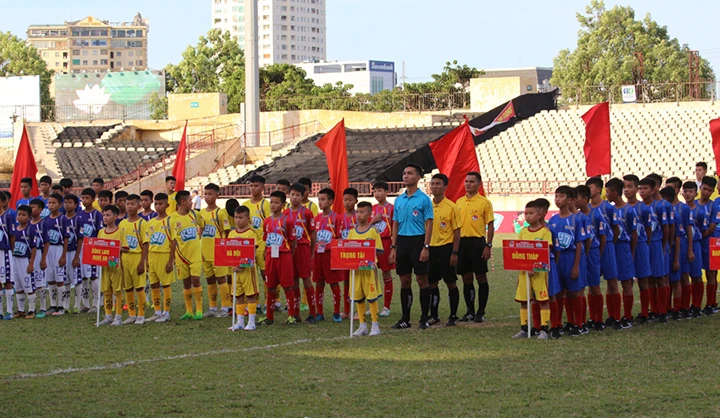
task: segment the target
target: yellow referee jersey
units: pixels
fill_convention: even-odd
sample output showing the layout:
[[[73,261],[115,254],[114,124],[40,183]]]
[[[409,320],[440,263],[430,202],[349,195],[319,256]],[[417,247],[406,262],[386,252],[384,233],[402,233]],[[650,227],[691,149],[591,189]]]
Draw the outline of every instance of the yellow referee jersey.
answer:
[[[480,238],[486,236],[486,227],[489,223],[494,221],[494,216],[492,204],[488,199],[478,193],[478,194],[471,198],[464,196],[458,199],[456,203],[460,213],[461,221],[461,237],[476,237]]]
[[[459,211],[456,205],[450,199],[444,198],[438,205],[433,201],[433,214],[434,212],[433,229],[430,244],[431,247],[441,246],[453,243],[455,229],[461,228],[462,223]]]
[[[170,238],[176,242],[176,252],[181,261],[187,265],[202,262],[202,252],[201,233],[203,228],[202,219],[195,212],[191,211],[186,215],[181,215],[176,212],[170,218]]]

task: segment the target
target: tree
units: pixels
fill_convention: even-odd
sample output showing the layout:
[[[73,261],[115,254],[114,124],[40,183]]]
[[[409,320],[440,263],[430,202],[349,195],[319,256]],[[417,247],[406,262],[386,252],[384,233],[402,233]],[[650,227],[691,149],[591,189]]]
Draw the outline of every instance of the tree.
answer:
[[[160,97],[157,92],[153,92],[149,99],[150,115],[151,119],[159,120],[167,118],[168,108],[168,101],[167,96]]]
[[[598,86],[594,93],[607,99],[608,94],[606,90],[609,86],[618,86],[623,84],[676,83],[689,81],[688,59],[690,48],[686,45],[681,45],[676,38],[670,38],[667,27],[659,25],[648,13],[642,20],[636,19],[634,10],[629,7],[616,6],[607,11],[603,0],[592,0],[584,14],[576,13],[581,28],[578,34],[577,47],[573,51],[562,49],[555,58],[551,83],[561,88],[566,95],[573,96],[572,90],[585,86]],[[714,73],[707,60],[702,59],[700,63],[700,79],[706,81],[714,78]],[[639,52],[643,55],[644,71],[640,72],[636,56]],[[583,92],[593,93],[593,89],[585,88]]]
[[[48,69],[46,63],[41,58],[39,52],[35,48],[24,41],[8,32],[0,32],[0,76],[40,75],[40,85],[41,103],[48,105],[53,103],[49,90],[50,85],[52,81],[53,71]]]
[[[470,79],[479,77],[485,74],[484,71],[465,65],[459,65],[457,60],[453,60],[452,62],[447,61],[441,74],[433,74],[432,77],[437,84],[441,87],[441,89],[449,92],[462,91],[468,88],[470,83]]]

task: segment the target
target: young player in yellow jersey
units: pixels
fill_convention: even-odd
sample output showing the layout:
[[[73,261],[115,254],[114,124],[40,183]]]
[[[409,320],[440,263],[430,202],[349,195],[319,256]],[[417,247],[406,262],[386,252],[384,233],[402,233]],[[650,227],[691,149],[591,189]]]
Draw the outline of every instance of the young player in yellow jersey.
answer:
[[[122,325],[122,300],[123,274],[120,260],[111,260],[109,266],[101,268],[101,283],[100,290],[104,296],[104,302],[105,316],[104,320],[100,322],[100,325],[107,325],[118,326]],[[116,221],[119,214],[119,209],[113,205],[108,205],[103,208],[103,222],[107,227],[99,231],[98,238],[112,240],[116,240],[122,243],[122,232],[116,225]],[[114,321],[112,315],[113,309],[113,295],[117,301],[115,305],[115,314]]]
[[[92,180],[91,186],[94,191],[96,196],[99,196],[100,191],[102,191],[104,187],[104,181],[103,179],[98,177]],[[99,211],[102,211],[101,206],[98,200],[93,200],[92,205],[93,208]]]
[[[378,319],[379,315],[378,300],[382,295],[377,272],[377,258],[373,270],[360,270],[355,272],[355,283],[353,291],[353,299],[357,304],[358,312],[361,313],[365,312],[366,306],[366,299],[369,305],[372,321],[372,326],[369,335],[374,336],[380,334],[379,324]],[[372,204],[368,202],[360,202],[357,206],[356,219],[357,217],[357,226],[349,231],[347,239],[352,240],[371,240],[375,242],[375,247],[377,252],[382,252],[383,248],[382,241],[378,232],[369,222],[372,216]],[[367,326],[365,320],[365,315],[359,314],[360,327],[353,334],[353,336],[361,336],[368,335]]]
[[[172,176],[167,176],[165,181],[166,185],[166,192],[168,196],[168,203],[169,205],[167,210],[167,214],[171,215],[177,211],[177,204],[175,187],[176,185],[176,178]]]
[[[155,211],[159,215],[148,222],[149,252],[149,278],[155,314],[147,320],[159,323],[169,322],[172,297],[171,285],[175,280],[173,256],[171,257],[170,246],[170,225],[171,220],[166,211],[168,206],[168,196],[164,193],[159,193],[154,196]],[[163,299],[161,304],[160,294],[161,286]]]
[[[235,306],[236,324],[228,329],[235,331],[242,329],[246,331],[252,331],[256,329],[256,324],[257,300],[258,290],[256,270],[252,268],[236,267],[232,269],[237,275],[233,290],[233,295],[236,299]],[[255,240],[256,246],[255,260],[265,255],[258,251],[258,244],[262,239],[255,230],[250,227],[250,210],[244,206],[240,206],[235,211],[234,215],[236,230],[229,232],[229,238],[251,238]],[[248,315],[248,322],[246,326],[244,323],[244,315],[247,308]]]
[[[200,320],[203,318],[202,291],[200,276],[202,268],[202,249],[201,236],[204,226],[201,219],[192,209],[192,203],[189,191],[177,191],[176,197],[177,203],[177,212],[170,216],[171,259],[175,264],[175,255],[178,259],[176,265],[178,278],[183,281],[183,289],[186,313],[179,319],[183,320],[190,319]],[[193,297],[195,301],[195,312],[193,315]]]
[[[520,311],[521,331],[514,335],[513,338],[528,338],[528,311],[527,288],[527,275],[530,275],[531,293],[531,297],[540,305],[541,326],[538,339],[546,340],[549,339],[548,330],[548,324],[550,320],[550,310],[548,286],[548,272],[543,272],[528,271],[519,273],[516,292],[515,299],[521,306]],[[521,230],[517,239],[524,240],[530,240],[547,241],[551,246],[552,242],[552,233],[548,228],[542,225],[541,221],[543,210],[540,203],[533,201],[527,204],[525,208],[525,218],[529,225]],[[548,264],[547,269],[551,266]]]
[[[205,277],[208,285],[209,309],[204,316],[224,318],[228,316],[228,310],[232,304],[227,280],[228,268],[224,267],[218,267],[214,265],[214,256],[215,238],[225,238],[231,229],[228,214],[224,209],[217,206],[216,202],[220,189],[218,185],[211,183],[204,187],[204,196],[207,207],[199,211],[199,215],[203,222],[202,243],[203,267]],[[220,312],[217,311],[220,306]],[[218,292],[220,297],[218,300]]]
[[[131,324],[142,325],[145,321],[145,293],[146,277],[145,272],[148,254],[149,241],[147,228],[149,223],[138,216],[140,206],[140,195],[132,194],[127,197],[126,206],[128,217],[120,222],[119,227],[123,236],[123,253],[121,258],[123,267],[124,286],[129,316],[122,324],[126,325]]]
[[[264,198],[265,178],[256,174],[249,179],[251,198],[244,202],[243,206],[248,207],[250,211],[251,227],[262,235],[264,220],[271,216],[270,201]],[[267,298],[268,290],[265,281],[265,261],[263,256],[256,260],[257,267],[263,280],[265,295]],[[260,240],[260,246],[261,254],[264,254],[265,248],[264,240]],[[266,304],[258,302],[258,306],[261,311]],[[276,309],[282,306],[279,301],[276,301]],[[279,288],[275,290],[278,297],[281,293]]]

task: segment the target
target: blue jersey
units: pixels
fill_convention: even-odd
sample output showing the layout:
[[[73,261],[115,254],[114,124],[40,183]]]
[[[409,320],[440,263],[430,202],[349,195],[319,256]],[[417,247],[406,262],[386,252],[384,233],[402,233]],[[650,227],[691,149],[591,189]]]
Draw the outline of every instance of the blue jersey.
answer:
[[[692,227],[693,221],[692,213],[689,207],[686,203],[679,202],[678,204],[673,206],[674,211],[675,225],[675,236],[684,239],[687,237],[687,230]]]
[[[695,207],[690,209],[693,223],[692,224],[693,242],[698,241],[702,241],[702,233],[707,230],[708,224],[707,218],[705,215],[705,210],[701,207],[699,205],[695,205]]]
[[[42,210],[40,216],[40,217],[44,219],[50,215],[50,211],[47,205],[48,205],[48,199],[41,197],[43,196],[39,196],[36,198],[44,202],[45,206]]]
[[[68,226],[67,225],[67,219],[65,215],[61,215],[56,218],[49,216],[44,219],[42,223],[43,242],[52,245],[63,245],[64,241],[67,237]]]
[[[553,236],[553,244],[558,251],[574,251],[576,248],[576,243],[582,247],[583,242],[588,238],[582,221],[575,213],[563,219],[559,214],[552,216],[548,224]]]
[[[138,215],[138,216],[146,221],[149,221],[154,218],[158,217],[158,214],[154,211],[153,211],[148,215],[144,215],[143,212],[139,212]]]
[[[16,205],[16,209],[23,205],[29,205],[31,200],[35,199],[32,197],[29,198],[25,199],[26,198],[21,198],[17,200]]]
[[[41,221],[36,224],[32,223],[32,220],[29,224],[35,226],[36,243],[37,250],[42,252],[44,249],[43,227],[43,220],[39,220]]]
[[[8,251],[12,250],[10,245],[11,237],[14,231],[14,227],[16,222],[14,214],[8,210],[3,213],[0,217],[0,250]]]
[[[68,215],[64,215],[66,222],[66,236],[68,239],[68,246],[67,251],[76,251],[78,246],[79,239],[81,239],[78,215],[77,214],[70,218],[66,216]]]
[[[660,202],[666,202],[663,200],[661,201],[654,201],[649,205],[650,213],[650,218],[652,233],[650,240],[653,241],[662,241],[663,237],[663,227],[669,225],[669,220],[667,215],[666,206]]]
[[[617,221],[614,216],[615,212],[615,207],[607,201],[603,200],[600,205],[595,208],[591,206],[591,209],[597,209],[603,216],[605,222],[605,226],[607,226],[606,234],[606,240],[611,241],[614,239],[614,233],[612,229],[612,226],[617,224]]]
[[[696,200],[696,205],[700,207],[704,210],[706,218],[707,228],[708,230],[711,225],[718,225],[718,218],[720,217],[718,204],[714,201],[710,201],[704,205],[700,203],[700,200]],[[709,236],[703,239],[704,245],[709,245]]]
[[[632,207],[626,204],[624,207],[620,208],[614,207],[614,219],[615,225],[617,225],[619,229],[619,236],[616,238],[621,242],[630,242],[632,231],[636,230],[636,220],[635,213]]]
[[[651,211],[649,207],[642,202],[640,201],[631,207],[634,212],[635,220],[636,224],[636,228],[638,235],[638,242],[643,242],[647,243],[648,239],[646,227],[652,226],[651,219]]]
[[[28,223],[25,228],[21,229],[18,227],[14,228],[14,233],[15,241],[13,251],[13,256],[23,258],[30,258],[32,249],[37,247],[38,243],[37,234],[37,226],[30,223]]]
[[[578,211],[578,212],[574,214],[578,217],[578,220],[582,222],[582,228],[586,235],[585,240],[590,239],[591,239],[591,245],[592,247],[592,242],[595,238],[592,233],[590,229],[590,219],[584,214],[582,212]],[[584,242],[581,244],[583,245],[586,243]]]
[[[127,219],[128,216],[127,211],[121,218],[119,215],[116,221],[116,227],[117,225],[118,227],[122,220]]]
[[[589,221],[588,226],[589,232],[592,236],[592,241],[591,248],[599,248],[600,244],[600,237],[604,235],[608,240],[608,234],[613,235],[604,216],[599,208],[592,208],[590,212],[587,216]]]
[[[83,238],[87,238],[91,237],[94,238],[98,236],[98,232],[102,229],[102,216],[100,212],[94,209],[89,212],[83,210],[77,214],[77,223],[80,233]]]
[[[720,225],[720,197],[714,201],[715,210],[714,214],[714,218],[711,219],[710,224],[715,223],[716,225]],[[716,228],[713,234],[713,237],[720,237],[720,228],[716,227]]]

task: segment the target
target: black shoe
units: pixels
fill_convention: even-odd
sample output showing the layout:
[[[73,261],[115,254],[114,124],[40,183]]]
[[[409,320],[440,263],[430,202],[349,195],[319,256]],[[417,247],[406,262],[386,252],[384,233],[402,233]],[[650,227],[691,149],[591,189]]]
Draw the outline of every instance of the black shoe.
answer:
[[[634,322],[635,325],[643,325],[647,324],[650,320],[649,318],[642,315],[641,315],[637,317]]]
[[[693,317],[688,309],[681,309],[680,313],[681,319],[685,320],[690,319]]]
[[[419,329],[423,330],[428,329],[430,325],[429,324],[427,320],[421,319],[419,322]]]
[[[665,314],[659,314],[658,317],[658,322],[661,323],[666,323],[668,322],[667,315]]]
[[[650,311],[647,318],[647,322],[654,322],[658,320],[659,319],[659,315],[654,312]]]
[[[454,315],[448,318],[448,320],[445,325],[446,327],[455,326],[456,326],[458,321],[458,317]]]
[[[305,322],[308,324],[315,324],[317,322],[315,317],[311,315],[305,319]]]
[[[569,323],[564,323],[566,324],[562,327],[561,332],[564,334],[569,333],[572,327],[572,325],[568,322]]]
[[[295,320],[295,321],[297,324],[301,324],[302,322],[302,320],[300,316],[298,315],[299,316],[294,316]]]
[[[623,317],[620,322],[621,323],[622,329],[627,329],[632,328],[633,325],[630,319]]]
[[[672,314],[671,319],[674,321],[679,321],[681,318],[680,312],[678,311],[673,311]]]
[[[612,327],[615,330],[621,330],[623,329],[621,321],[615,321]]]
[[[585,325],[583,325],[580,329],[580,334],[582,335],[589,334],[589,328]]]
[[[594,324],[593,331],[596,331],[594,332],[604,331],[605,327],[605,325],[601,322],[597,322]]]
[[[585,326],[590,330],[594,330],[595,323],[596,322],[591,319],[590,319],[586,322]]]
[[[692,317],[695,318],[701,318],[703,315],[701,310],[699,309],[701,308],[693,308]]]
[[[267,326],[272,325],[274,324],[274,320],[271,320],[267,318],[266,318],[260,322],[261,325],[265,325]]]
[[[711,307],[712,308],[714,313],[716,313],[720,312],[720,309],[717,304],[716,304]]]
[[[459,319],[459,322],[472,322],[475,314],[473,313],[468,312]]]
[[[550,337],[554,339],[559,339],[563,336],[562,335],[559,328],[552,328],[550,331]]]
[[[474,317],[473,321],[476,323],[481,323],[485,322],[485,320],[484,316],[480,314],[476,314]]]
[[[714,312],[712,307],[708,305],[708,307],[707,305],[703,311],[703,314],[707,316],[711,316],[714,315]]]
[[[616,321],[614,318],[610,317],[608,317],[605,322],[605,327],[612,327]]]
[[[439,317],[430,317],[427,322],[429,326],[436,325],[436,324],[440,324],[441,321],[440,321]]]
[[[576,326],[573,326],[570,328],[569,335],[573,337],[577,337],[581,335],[581,333],[580,328]]]
[[[411,328],[411,323],[402,319],[401,319],[390,327],[393,329],[404,329]]]
[[[540,329],[535,328],[531,328],[530,333],[531,333],[531,337],[537,337],[539,335],[540,331]]]

